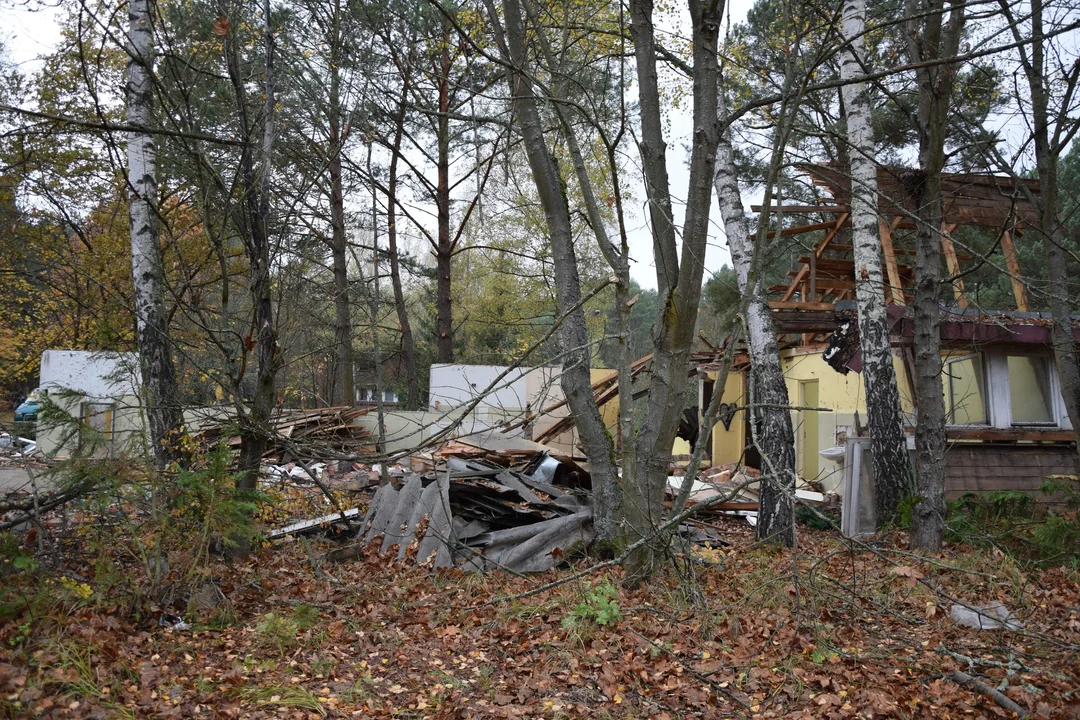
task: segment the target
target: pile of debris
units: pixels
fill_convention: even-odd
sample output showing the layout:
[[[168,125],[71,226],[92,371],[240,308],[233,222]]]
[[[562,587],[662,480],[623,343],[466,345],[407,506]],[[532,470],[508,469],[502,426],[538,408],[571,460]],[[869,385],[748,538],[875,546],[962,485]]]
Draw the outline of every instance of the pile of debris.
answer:
[[[358,537],[356,544],[331,552],[331,560],[343,560],[358,555],[375,542],[380,553],[427,567],[482,571],[501,569],[518,573],[546,571],[595,539],[590,477],[586,465],[537,443],[492,432],[451,441],[435,452],[439,467],[427,473],[391,472],[391,482],[378,488],[363,513],[359,507],[281,528],[269,534],[270,539],[311,532],[349,533]],[[710,523],[691,520],[679,527],[680,535],[691,543],[718,546],[726,544]]]
[[[305,457],[325,457],[337,454],[375,454],[374,440],[370,432],[355,422],[356,418],[372,412],[372,408],[332,407],[309,410],[281,409],[270,420],[270,437],[263,458],[267,464],[284,465],[304,458],[297,457],[296,446],[303,445]],[[212,450],[221,442],[226,429],[236,425],[225,423],[207,427],[193,434],[194,439],[206,450]],[[241,441],[239,434],[224,438],[225,445],[230,448],[239,448]]]
[[[332,559],[339,560],[355,556],[381,535],[381,554],[394,553],[399,560],[410,559],[421,566],[440,568],[459,567],[472,570],[505,569],[517,572],[536,572],[549,569],[576,548],[586,546],[593,538],[591,498],[587,491],[558,486],[545,481],[540,473],[526,474],[482,460],[449,457],[445,469],[424,474],[410,473],[378,488],[361,519],[358,508],[290,525],[268,534],[270,539],[328,529],[349,530],[359,535],[358,544],[333,552]],[[544,465],[545,455],[536,466]]]
[[[593,538],[591,499],[587,493],[561,488],[525,474],[483,461],[449,458],[445,472],[408,476],[399,490],[388,484],[376,491],[360,529],[364,546],[381,534],[383,554],[396,547],[398,559],[405,559],[413,540],[419,538],[414,559],[418,564],[449,568],[459,565],[472,570],[505,569],[517,572],[536,572],[549,569],[576,548],[586,546]]]
[[[699,479],[694,479],[688,500],[690,505],[721,496],[728,497],[727,501],[714,504],[705,510],[704,514],[726,514],[746,517],[749,524],[756,526],[760,499],[760,472],[756,469],[732,463],[721,467],[715,467],[702,471]],[[795,496],[799,502],[818,505],[826,501],[825,495],[817,491],[801,477],[796,476]],[[676,497],[680,491],[684,478],[680,471],[669,476],[666,493],[670,499]]]
[[[500,432],[488,431],[481,433],[460,437],[446,443],[433,454],[436,459],[483,460],[505,468],[517,470],[529,476],[535,476],[549,484],[582,489],[592,489],[587,463],[549,446],[523,438],[504,435]]]

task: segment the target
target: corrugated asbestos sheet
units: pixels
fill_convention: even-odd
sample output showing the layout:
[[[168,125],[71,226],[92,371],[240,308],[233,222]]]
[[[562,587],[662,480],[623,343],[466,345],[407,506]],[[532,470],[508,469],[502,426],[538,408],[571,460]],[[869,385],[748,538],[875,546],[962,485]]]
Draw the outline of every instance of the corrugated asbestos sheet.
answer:
[[[543,469],[528,475],[480,461],[449,458],[446,472],[424,475],[407,475],[399,489],[387,484],[376,491],[360,529],[364,546],[382,535],[381,554],[395,554],[398,560],[409,558],[409,548],[415,544],[414,562],[427,567],[461,567],[474,570],[503,569],[518,572],[540,572],[551,568],[576,547],[587,545],[594,537],[589,495],[543,482]]]

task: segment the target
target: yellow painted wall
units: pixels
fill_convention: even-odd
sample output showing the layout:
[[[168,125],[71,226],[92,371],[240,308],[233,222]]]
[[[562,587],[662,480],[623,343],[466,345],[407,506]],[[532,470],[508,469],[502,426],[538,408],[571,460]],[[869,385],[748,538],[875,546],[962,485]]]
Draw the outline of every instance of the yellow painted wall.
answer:
[[[604,405],[599,408],[605,425],[615,438],[617,432],[620,403],[617,395]],[[610,369],[598,369],[594,368],[590,370],[591,382],[595,383],[608,377],[614,371]]]
[[[712,461],[714,466],[738,461],[742,456],[745,445],[745,411],[740,410],[735,415],[730,425],[730,430],[725,430],[724,424],[718,421],[714,427],[712,441]],[[721,399],[722,403],[733,403],[740,406],[744,404],[744,377],[742,373],[730,372]],[[715,382],[719,373],[711,372],[708,376]]]
[[[1052,394],[1045,359],[1025,356],[1009,356],[1007,362],[1011,400],[1011,411],[1013,422],[1034,423],[1052,423],[1054,419]]]
[[[837,372],[824,361],[819,351],[801,354],[790,350],[782,353],[782,364],[788,389],[789,398],[792,404],[800,404],[802,393],[802,382],[817,380],[818,406],[830,409],[817,413],[817,449],[823,450],[840,444],[838,435],[853,431],[855,411],[858,411],[862,425],[866,424],[866,406],[861,374],[853,372],[843,375]],[[740,410],[727,432],[719,422],[713,432],[713,464],[719,465],[740,460],[745,444],[745,421]],[[817,478],[824,485],[827,492],[838,492],[842,482],[842,466],[818,456]],[[901,359],[894,355],[894,362],[903,412],[910,415],[912,409],[911,394]],[[742,404],[745,381],[743,374],[734,372],[729,377],[723,401]],[[796,448],[800,472],[805,464],[806,443],[798,439],[805,419],[800,411],[792,411],[792,417]]]

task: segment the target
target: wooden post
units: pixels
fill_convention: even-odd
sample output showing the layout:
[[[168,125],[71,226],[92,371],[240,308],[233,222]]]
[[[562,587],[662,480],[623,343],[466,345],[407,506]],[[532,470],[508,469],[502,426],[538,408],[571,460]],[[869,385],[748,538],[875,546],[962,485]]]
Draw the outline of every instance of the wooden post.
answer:
[[[1029,311],[1029,305],[1025,286],[1022,279],[1020,268],[1016,255],[1010,231],[1006,230],[1002,235],[1001,244],[1012,286],[1014,296],[1018,310],[1025,312]]]
[[[954,224],[943,224],[941,230],[941,245],[944,253],[949,274],[953,277],[952,284],[954,296],[960,309],[966,309],[969,304],[964,289],[963,279],[958,277],[960,272],[959,264],[951,234],[958,225]]]
[[[887,222],[883,219],[879,219],[879,230],[891,293],[886,296],[886,301],[896,305],[905,305],[903,287],[901,283],[892,241],[892,236],[894,225]]]

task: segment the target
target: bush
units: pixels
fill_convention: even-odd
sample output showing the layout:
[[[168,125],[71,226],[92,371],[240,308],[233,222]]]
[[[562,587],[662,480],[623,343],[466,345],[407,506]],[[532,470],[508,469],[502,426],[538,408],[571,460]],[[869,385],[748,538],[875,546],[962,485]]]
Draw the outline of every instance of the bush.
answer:
[[[1036,497],[1017,491],[996,491],[981,497],[969,492],[948,506],[947,529],[950,539],[978,546],[995,546],[1006,550],[1018,557],[1042,565],[1059,564],[1080,565],[1080,518],[1077,511],[1080,507],[1080,484],[1074,476],[1050,476],[1040,490],[1054,505],[1036,502]]]
[[[563,617],[562,624],[564,628],[572,628],[588,622],[593,622],[601,626],[614,625],[622,619],[620,607],[616,601],[618,593],[617,588],[608,581],[604,581],[595,585],[586,584],[583,591],[584,599],[572,611]]]

